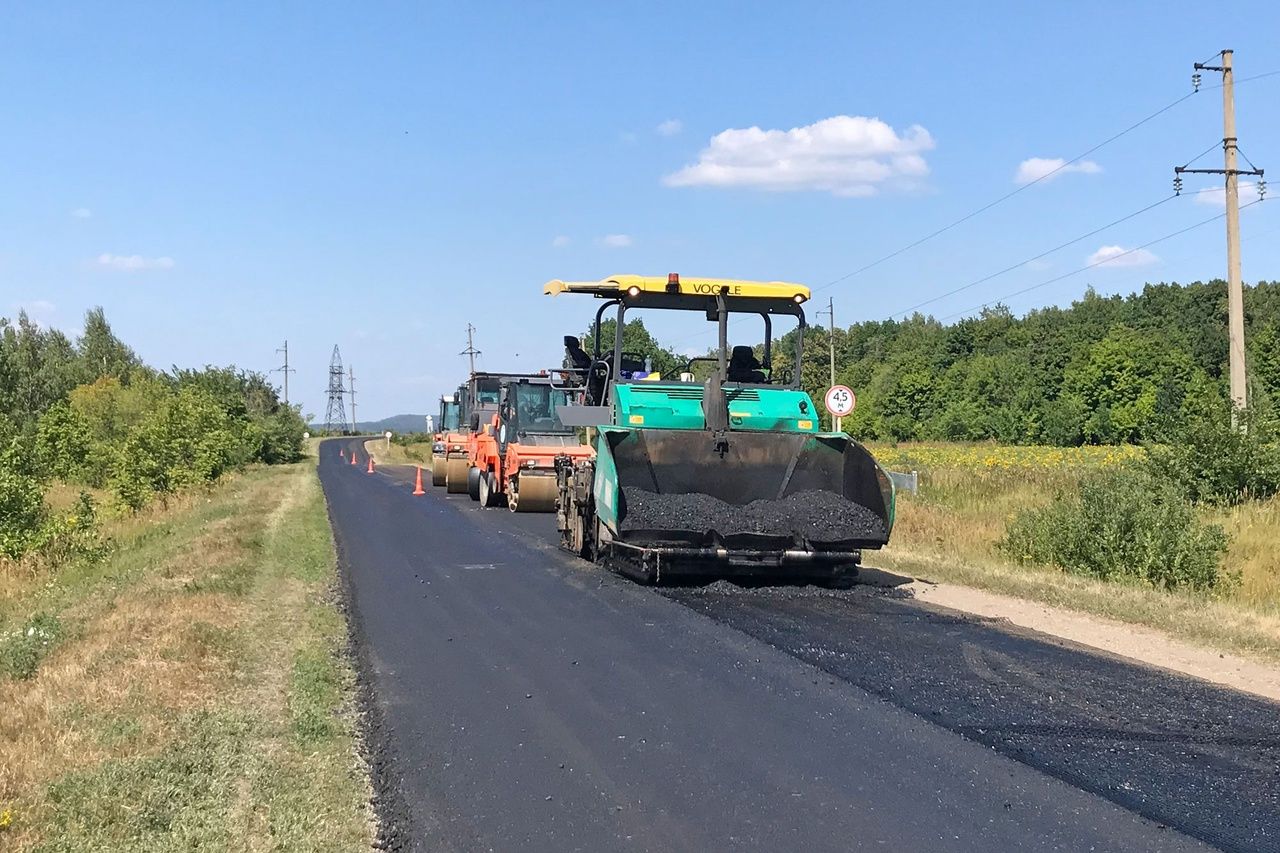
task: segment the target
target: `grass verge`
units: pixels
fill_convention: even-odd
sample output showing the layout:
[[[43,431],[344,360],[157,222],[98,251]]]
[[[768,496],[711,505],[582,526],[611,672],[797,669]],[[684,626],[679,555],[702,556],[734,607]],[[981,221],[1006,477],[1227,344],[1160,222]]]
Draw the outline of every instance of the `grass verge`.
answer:
[[[1057,491],[1073,487],[1083,472],[1120,461],[1103,448],[1062,449],[922,444],[873,449],[895,470],[920,470],[920,495],[900,495],[893,543],[883,553],[866,555],[868,564],[915,577],[964,585],[1153,628],[1213,648],[1247,653],[1280,664],[1280,499],[1249,503],[1230,509],[1202,509],[1205,518],[1222,525],[1232,539],[1222,565],[1229,580],[1213,593],[1165,592],[1135,583],[1104,582],[1046,567],[1016,565],[995,549],[1016,511],[1049,502]]]
[[[110,523],[113,552],[98,564],[70,566],[53,576],[6,577],[0,603],[0,785],[0,814],[7,815],[0,848],[31,851],[232,849],[343,850],[369,848],[373,837],[368,782],[355,745],[354,677],[342,654],[346,627],[332,599],[335,561],[325,505],[312,462],[250,470],[207,492],[192,493],[163,511]]]

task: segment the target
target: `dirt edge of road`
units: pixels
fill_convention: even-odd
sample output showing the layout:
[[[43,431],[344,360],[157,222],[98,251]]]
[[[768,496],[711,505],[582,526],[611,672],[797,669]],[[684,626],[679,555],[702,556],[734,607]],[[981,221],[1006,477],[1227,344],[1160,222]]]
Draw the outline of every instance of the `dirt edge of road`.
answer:
[[[371,803],[375,823],[373,848],[377,850],[398,851],[414,849],[410,832],[410,810],[403,792],[399,774],[393,765],[394,747],[372,684],[373,665],[354,603],[353,591],[343,546],[326,497],[326,507],[334,537],[338,579],[334,593],[336,605],[343,615],[347,632],[346,653],[355,675],[355,702],[357,721],[357,744],[372,792]]]
[[[991,619],[1003,619],[1014,625],[1057,637],[1115,655],[1204,680],[1280,703],[1280,668],[1235,654],[1219,652],[1177,639],[1154,629],[1124,623],[1040,603],[947,583],[935,583],[918,579],[901,587],[919,601]]]

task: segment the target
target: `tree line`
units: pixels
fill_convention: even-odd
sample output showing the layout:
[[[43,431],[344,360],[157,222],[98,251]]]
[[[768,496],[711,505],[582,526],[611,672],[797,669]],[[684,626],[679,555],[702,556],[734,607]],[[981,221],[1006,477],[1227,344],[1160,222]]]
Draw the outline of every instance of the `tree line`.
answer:
[[[1227,298],[1225,281],[1147,284],[1138,294],[1103,296],[1091,289],[1069,306],[1036,309],[1019,318],[1002,305],[950,324],[920,313],[903,319],[869,320],[834,330],[836,381],[855,390],[859,401],[853,415],[843,420],[843,428],[858,438],[890,441],[931,440],[1061,445],[1140,443],[1159,440],[1174,425],[1226,404],[1227,396]],[[1269,415],[1280,401],[1280,282],[1260,282],[1245,291],[1247,356],[1250,370],[1250,396],[1258,410]],[[829,385],[829,330],[817,325],[807,329],[800,384],[817,400]],[[651,357],[654,364],[672,370],[686,360],[654,338],[638,319],[625,324],[625,348]],[[794,330],[774,343],[775,364],[782,365],[794,344]],[[605,329],[605,340],[612,340],[612,326]]]
[[[226,472],[256,462],[269,464],[296,461],[302,454],[304,423],[296,406],[286,406],[262,374],[230,367],[158,370],[147,365],[114,334],[101,308],[87,312],[82,334],[74,341],[61,331],[40,326],[22,312],[14,322],[0,317],[0,555],[13,560],[31,552],[46,553],[73,548],[92,539],[96,503],[84,493],[73,510],[54,512],[45,501],[45,489],[52,480],[105,492],[119,509],[135,510],[187,487],[215,481]]]

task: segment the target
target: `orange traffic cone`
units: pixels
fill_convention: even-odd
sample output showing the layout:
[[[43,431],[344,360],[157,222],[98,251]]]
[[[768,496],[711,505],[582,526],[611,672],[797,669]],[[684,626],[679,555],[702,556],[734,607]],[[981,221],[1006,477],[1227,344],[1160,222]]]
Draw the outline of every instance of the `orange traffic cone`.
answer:
[[[422,470],[421,466],[418,466],[416,476],[415,487],[412,493],[415,496],[425,495],[426,494],[423,487]]]
[[[368,474],[372,474],[375,472],[374,459],[370,454],[368,461],[368,465],[366,473]]]
[[[340,457],[345,459],[345,448],[340,448]]]
[[[350,459],[350,464],[354,466],[358,464],[357,461],[357,455],[354,449]]]

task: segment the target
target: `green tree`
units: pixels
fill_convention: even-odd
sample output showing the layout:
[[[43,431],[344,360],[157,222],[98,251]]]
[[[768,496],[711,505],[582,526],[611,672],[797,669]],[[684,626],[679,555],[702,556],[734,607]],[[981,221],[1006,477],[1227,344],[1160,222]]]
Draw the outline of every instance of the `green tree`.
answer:
[[[78,377],[77,354],[66,336],[55,330],[45,330],[32,321],[25,312],[19,312],[16,325],[0,318],[0,392],[0,406],[21,432],[32,430],[40,415],[76,385]]]
[[[60,401],[47,410],[38,421],[35,446],[40,472],[46,476],[68,481],[84,479],[88,462],[92,455],[93,441],[88,422],[64,401]]]
[[[120,456],[120,450],[128,436],[158,407],[173,394],[167,386],[144,373],[136,372],[128,386],[115,377],[103,377],[72,390],[68,396],[69,407],[88,430],[89,443],[80,473],[85,483],[96,487],[104,486],[113,475]]]
[[[78,341],[77,347],[82,367],[82,381],[89,382],[102,377],[113,378],[126,385],[135,373],[141,370],[143,366],[136,353],[116,337],[101,307],[96,307],[86,312],[83,332]]]
[[[20,463],[26,452],[19,438],[15,424],[0,414],[0,556],[15,559],[22,556],[37,542],[47,517],[47,511],[39,480],[34,476],[25,472]]]
[[[1280,407],[1280,324],[1273,323],[1262,328],[1248,339],[1249,349],[1249,364],[1251,372],[1251,391],[1256,392],[1260,391],[1270,402],[1273,408]]]
[[[133,431],[124,445],[115,480],[115,492],[125,504],[136,509],[146,504],[153,495],[166,496],[186,487],[216,480],[234,464],[238,443],[228,416],[213,396],[203,389],[188,387],[181,390],[158,407]]]
[[[1168,349],[1158,337],[1121,325],[1114,328],[1067,367],[1064,378],[1064,388],[1084,401],[1092,415],[1086,420],[1083,431],[1086,440],[1096,444],[1135,442],[1154,433],[1159,414],[1157,402],[1162,389],[1174,388],[1177,401],[1181,403],[1181,391],[1190,381],[1194,372],[1190,359],[1184,352]]]
[[[625,322],[622,336],[623,352],[636,354],[642,359],[648,359],[653,369],[665,376],[673,376],[679,372],[685,361],[668,348],[662,346],[645,326],[642,318],[636,318]],[[601,355],[606,356],[612,353],[616,334],[616,319],[604,319],[601,324]],[[590,354],[594,352],[595,342],[593,330],[589,329],[581,338],[583,349]]]

